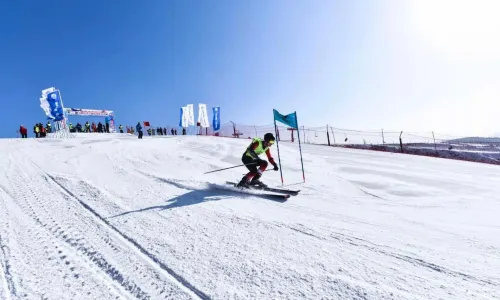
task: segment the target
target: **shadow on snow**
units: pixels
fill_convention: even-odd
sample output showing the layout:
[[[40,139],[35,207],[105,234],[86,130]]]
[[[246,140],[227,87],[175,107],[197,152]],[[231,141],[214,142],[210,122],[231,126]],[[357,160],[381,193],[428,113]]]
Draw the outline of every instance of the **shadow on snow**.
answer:
[[[179,188],[191,190],[190,191],[182,195],[166,200],[166,204],[152,206],[121,213],[113,216],[107,217],[109,219],[124,216],[130,214],[151,211],[157,210],[159,211],[195,205],[211,201],[215,201],[234,198],[236,197],[241,198],[248,198],[257,197],[281,203],[286,201],[284,201],[263,195],[253,194],[247,194],[236,191],[222,189],[221,186],[213,184],[208,184],[208,187],[204,189],[194,189],[191,187],[186,186],[179,182],[169,180],[161,178],[155,178],[159,181],[173,185]]]

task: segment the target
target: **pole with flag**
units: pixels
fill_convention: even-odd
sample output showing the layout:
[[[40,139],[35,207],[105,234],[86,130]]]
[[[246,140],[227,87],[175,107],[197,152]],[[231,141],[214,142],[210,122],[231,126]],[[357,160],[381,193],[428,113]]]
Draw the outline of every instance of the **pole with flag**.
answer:
[[[299,149],[301,161],[301,164],[303,176],[303,180],[305,183],[305,174],[304,170],[303,159],[302,155],[301,146],[300,133],[298,123],[297,116],[296,112],[294,113],[295,117],[295,121],[297,132],[298,139],[299,143]]]
[[[282,184],[283,185],[284,183],[282,170],[280,157],[279,146],[279,141],[278,132],[277,128],[276,119],[274,119],[275,132],[275,136],[277,148],[278,156],[279,165],[280,173]]]
[[[305,183],[305,174],[302,155],[301,146],[300,134],[297,117],[297,113],[296,112],[290,113],[292,114],[284,115],[280,114],[277,110],[273,109],[274,118],[275,130],[277,132],[277,128],[276,121],[278,121],[297,130],[298,136],[299,145],[299,149],[301,161],[303,180]],[[281,170],[281,166],[279,150],[278,141],[277,142],[278,157],[280,166],[280,172]],[[282,183],[283,185],[283,177],[281,172]]]

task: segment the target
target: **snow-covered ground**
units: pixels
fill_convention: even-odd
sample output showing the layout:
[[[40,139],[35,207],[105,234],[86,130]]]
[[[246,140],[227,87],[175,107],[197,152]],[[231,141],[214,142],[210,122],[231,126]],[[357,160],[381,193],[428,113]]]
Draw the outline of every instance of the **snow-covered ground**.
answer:
[[[190,136],[145,138],[140,140],[128,135],[90,135],[68,140],[0,140],[0,179],[0,299],[500,299],[500,166],[401,154],[310,145],[303,146],[306,183],[302,184],[299,155],[295,144],[280,143],[285,184],[288,188],[301,190],[300,194],[282,202],[224,189],[226,180],[238,181],[245,171],[241,168],[203,175],[208,171],[237,164],[249,140]],[[266,172],[264,180],[271,185],[280,186],[279,172]]]

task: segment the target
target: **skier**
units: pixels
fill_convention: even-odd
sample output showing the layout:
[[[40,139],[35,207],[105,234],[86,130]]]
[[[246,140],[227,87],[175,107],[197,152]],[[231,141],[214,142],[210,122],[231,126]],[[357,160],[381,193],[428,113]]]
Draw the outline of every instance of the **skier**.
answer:
[[[237,186],[245,187],[249,187],[250,185],[254,185],[264,187],[268,187],[260,181],[262,174],[266,169],[268,165],[268,162],[259,158],[259,155],[265,153],[267,157],[269,162],[274,166],[274,171],[278,171],[279,169],[270,152],[270,146],[275,143],[275,138],[272,133],[266,133],[263,140],[259,138],[254,138],[242,157],[242,161],[250,172],[243,177]]]

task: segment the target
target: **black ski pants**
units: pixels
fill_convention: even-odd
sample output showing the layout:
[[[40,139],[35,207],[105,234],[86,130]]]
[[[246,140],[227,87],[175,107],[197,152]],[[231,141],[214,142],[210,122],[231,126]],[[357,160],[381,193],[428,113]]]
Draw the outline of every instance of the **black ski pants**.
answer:
[[[268,162],[264,160],[257,161],[257,163],[255,162],[253,158],[249,156],[244,153],[242,157],[242,161],[250,172],[251,173],[247,175],[252,175],[254,176],[258,174],[258,170],[259,168],[262,172],[263,171],[267,168],[268,164]],[[252,163],[256,163],[257,164],[252,164]]]

